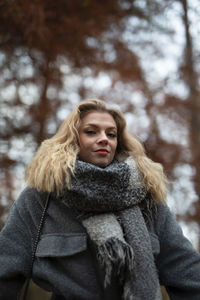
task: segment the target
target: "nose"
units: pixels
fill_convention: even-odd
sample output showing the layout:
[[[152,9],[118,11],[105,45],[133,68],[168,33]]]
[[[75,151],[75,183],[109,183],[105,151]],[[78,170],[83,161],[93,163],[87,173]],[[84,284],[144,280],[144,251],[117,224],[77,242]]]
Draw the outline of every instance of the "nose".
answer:
[[[99,137],[98,141],[96,141],[100,144],[107,145],[108,143],[108,138],[105,132],[102,132]]]

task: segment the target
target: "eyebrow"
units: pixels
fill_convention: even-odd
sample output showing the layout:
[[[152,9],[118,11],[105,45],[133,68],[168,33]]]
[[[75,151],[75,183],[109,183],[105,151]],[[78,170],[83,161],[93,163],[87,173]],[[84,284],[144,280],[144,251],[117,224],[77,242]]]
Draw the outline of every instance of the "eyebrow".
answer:
[[[87,125],[86,123],[84,127],[88,127],[91,126],[96,128],[100,127],[98,125],[91,123],[87,123]],[[117,130],[117,127],[113,126],[109,127],[106,128],[108,129],[112,129]]]

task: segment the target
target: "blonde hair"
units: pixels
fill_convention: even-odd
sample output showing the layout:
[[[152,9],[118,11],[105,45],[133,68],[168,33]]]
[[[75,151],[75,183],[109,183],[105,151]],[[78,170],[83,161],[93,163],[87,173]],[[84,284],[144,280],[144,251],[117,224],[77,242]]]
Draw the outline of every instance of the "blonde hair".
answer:
[[[80,102],[79,104],[74,110],[63,122],[54,136],[49,139],[43,141],[31,163],[27,168],[25,173],[27,181],[30,187],[35,187],[37,190],[51,192],[56,190],[57,194],[61,192],[65,186],[70,187],[70,178],[74,171],[76,159],[79,152],[78,139],[78,132],[81,121],[88,112],[95,111],[104,112],[108,113],[112,116],[116,123],[118,131],[118,145],[116,151],[116,156],[124,154],[133,156],[143,176],[146,188],[151,194],[155,202],[164,202],[166,198],[166,178],[164,174],[162,165],[154,162],[147,157],[143,146],[136,137],[129,134],[126,129],[126,122],[124,117],[121,112],[115,109],[107,107],[105,103],[101,100],[95,99],[91,99]]]

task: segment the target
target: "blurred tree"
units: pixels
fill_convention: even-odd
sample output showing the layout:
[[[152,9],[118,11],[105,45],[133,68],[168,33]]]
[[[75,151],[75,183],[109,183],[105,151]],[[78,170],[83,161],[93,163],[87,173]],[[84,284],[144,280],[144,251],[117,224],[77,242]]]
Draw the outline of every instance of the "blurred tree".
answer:
[[[188,0],[180,0],[183,8],[183,21],[185,32],[185,46],[182,65],[180,67],[180,74],[188,88],[188,97],[186,105],[188,113],[189,135],[190,138],[189,143],[191,154],[190,162],[194,169],[194,182],[196,194],[200,196],[200,140],[200,98],[199,75],[198,70],[195,65],[197,60],[199,56],[199,53],[195,55],[195,50],[193,45],[193,41],[191,33],[191,28],[189,19],[189,15]],[[195,213],[190,215],[190,219],[194,220],[200,225],[200,203],[199,205],[200,197],[195,206]]]
[[[152,133],[148,137],[145,143],[151,157],[155,160],[163,163],[168,173],[169,177],[173,180],[180,176],[180,172],[176,172],[176,167],[179,165],[183,167],[188,166],[187,170],[191,175],[191,179],[194,184],[195,195],[194,198],[199,200],[200,192],[200,136],[199,132],[200,124],[200,117],[199,113],[200,109],[199,68],[198,61],[199,55],[199,51],[194,45],[195,41],[194,34],[194,28],[192,36],[192,24],[190,15],[194,14],[195,8],[190,6],[188,0],[178,0],[174,2],[179,4],[181,8],[179,15],[183,25],[183,34],[184,40],[181,57],[177,66],[177,78],[174,85],[181,90],[185,90],[184,95],[172,92],[165,91],[166,87],[162,91],[163,98],[155,106],[155,93],[150,97],[146,108],[151,120]],[[194,204],[195,209],[192,209],[183,214],[176,210],[178,220],[194,221],[200,224],[200,206],[198,200]],[[177,127],[172,126],[171,136],[172,136],[179,127],[179,137],[173,141],[172,138],[163,138],[162,130],[163,126],[158,126],[158,115],[162,114],[162,121],[166,122],[166,126],[170,126],[169,120],[174,123]],[[184,208],[183,202],[187,196],[185,186],[181,186],[182,192],[184,198],[179,201]],[[193,16],[195,16],[194,21],[200,17],[198,9]],[[160,86],[157,92],[160,93],[162,87]]]
[[[89,0],[67,1],[62,0],[57,2],[52,0],[44,1],[38,0],[30,1],[26,0],[12,1],[7,0],[0,3],[0,69],[2,75],[0,81],[1,113],[0,128],[2,154],[0,160],[2,169],[1,178],[1,189],[0,216],[4,216],[23,183],[22,175],[24,167],[30,160],[33,153],[42,140],[49,137],[71,109],[80,99],[93,96],[102,98],[118,104],[130,121],[130,127],[145,143],[148,153],[152,159],[163,163],[168,175],[174,180],[178,180],[177,169],[178,164],[190,166],[195,174],[194,178],[196,194],[199,195],[199,158],[197,142],[199,138],[198,131],[198,95],[199,91],[197,78],[198,74],[195,66],[198,56],[194,54],[191,31],[189,27],[188,12],[191,8],[185,0],[167,1],[130,0],[106,1]],[[170,47],[174,42],[175,28],[170,22],[174,21],[174,15],[169,15],[176,10],[176,20],[181,19],[185,33],[185,43],[182,48],[177,48],[179,52],[179,68],[174,76],[174,86],[179,86],[181,81],[182,88],[190,90],[188,96],[172,91],[179,89],[169,87],[173,80],[172,74],[163,75],[163,81],[156,73],[165,68],[163,62],[169,51]],[[152,66],[158,59],[161,63],[157,71],[152,71]],[[145,114],[141,122],[140,114]],[[185,198],[187,193],[183,191]],[[145,121],[148,125],[144,126]]]
[[[108,74],[113,87],[122,82],[134,85],[134,90],[142,90],[144,94],[148,89],[142,69],[137,54],[130,50],[125,40],[118,38],[123,36],[127,26],[126,20],[133,18],[138,20],[132,30],[134,35],[141,31],[148,31],[150,25],[154,26],[152,15],[161,11],[162,5],[155,1],[152,6],[148,1],[144,1],[145,7],[140,6],[137,1],[80,1],[33,1],[21,0],[19,1],[4,1],[0,7],[0,31],[1,59],[0,68],[2,76],[0,84],[1,88],[1,128],[2,148],[1,167],[5,170],[2,174],[2,189],[3,209],[1,213],[8,207],[6,201],[15,199],[16,169],[26,164],[34,150],[43,139],[48,137],[59,123],[60,119],[57,112],[62,107],[68,103],[69,108],[74,105],[70,103],[65,84],[75,75],[81,82],[78,87],[77,93],[80,99],[85,97],[90,89],[85,87],[84,77],[97,78],[104,72]],[[121,96],[115,93],[114,97],[116,102],[121,102]],[[130,110],[133,106],[127,102],[126,110]],[[16,157],[17,150],[21,154]]]

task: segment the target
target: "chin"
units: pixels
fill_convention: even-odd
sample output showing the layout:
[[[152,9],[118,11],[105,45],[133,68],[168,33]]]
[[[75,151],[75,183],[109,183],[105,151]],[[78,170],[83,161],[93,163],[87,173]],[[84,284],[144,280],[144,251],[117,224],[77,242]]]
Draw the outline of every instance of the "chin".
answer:
[[[98,161],[99,162],[93,162],[91,163],[102,168],[104,168],[108,166],[111,162],[109,161],[110,162],[106,161],[102,162]]]

